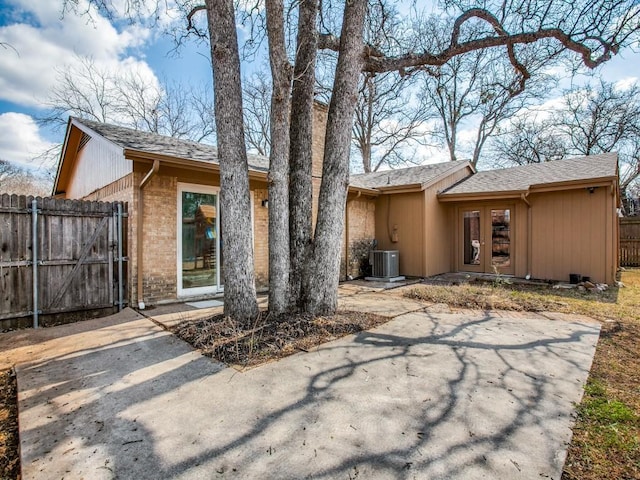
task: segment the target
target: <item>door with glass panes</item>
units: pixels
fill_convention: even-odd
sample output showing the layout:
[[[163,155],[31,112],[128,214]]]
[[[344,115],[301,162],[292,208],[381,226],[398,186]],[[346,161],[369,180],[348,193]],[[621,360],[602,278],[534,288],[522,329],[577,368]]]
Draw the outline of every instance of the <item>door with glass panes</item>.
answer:
[[[506,206],[486,207],[480,207],[464,208],[460,210],[460,224],[459,271],[465,271],[483,273],[490,273],[513,274],[514,270],[512,241],[513,233],[513,206]]]
[[[178,253],[177,275],[178,281],[178,296],[198,295],[223,291],[221,264],[222,266],[219,203],[219,189],[214,187],[178,183]]]

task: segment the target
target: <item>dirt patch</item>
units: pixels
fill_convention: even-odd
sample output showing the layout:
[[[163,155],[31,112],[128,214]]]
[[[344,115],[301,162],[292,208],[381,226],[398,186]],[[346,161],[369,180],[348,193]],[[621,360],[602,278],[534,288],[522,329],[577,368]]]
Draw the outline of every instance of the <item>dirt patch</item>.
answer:
[[[321,344],[343,336],[372,328],[391,319],[368,313],[343,311],[331,316],[319,317],[308,315],[298,315],[274,317],[262,312],[252,325],[243,326],[229,318],[219,315],[205,319],[183,323],[171,329],[173,333],[199,350],[204,354],[227,364],[242,367],[251,367],[290,355],[299,351],[307,351]]]
[[[15,479],[20,479],[20,469],[18,425],[17,398],[17,387],[14,373],[12,369],[4,369],[0,371],[0,478],[4,480]]]
[[[493,286],[482,284],[466,284],[455,286],[417,286],[405,291],[404,296],[412,299],[440,304],[446,304],[453,308],[488,310],[529,311],[537,312],[546,311],[561,311],[568,305],[560,298],[546,298],[540,295],[536,297],[531,295],[531,290],[526,287],[512,286],[508,288],[500,286]]]

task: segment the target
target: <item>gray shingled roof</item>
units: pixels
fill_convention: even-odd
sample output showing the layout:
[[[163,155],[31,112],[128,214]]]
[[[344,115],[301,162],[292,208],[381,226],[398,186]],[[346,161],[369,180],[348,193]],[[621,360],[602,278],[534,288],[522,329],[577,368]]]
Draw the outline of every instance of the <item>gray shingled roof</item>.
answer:
[[[359,188],[374,189],[383,189],[386,187],[394,187],[406,185],[419,184],[425,186],[442,175],[456,170],[470,163],[461,160],[461,161],[439,163],[386,171],[381,171],[350,176],[350,186]]]
[[[218,163],[216,147],[189,140],[173,138],[154,133],[140,131],[124,127],[77,118],[73,118],[74,121],[91,129],[110,141],[123,148],[151,153],[155,153],[183,159]],[[248,161],[251,169],[261,171],[268,170],[269,162],[268,158],[257,155],[249,154]]]
[[[537,164],[531,164],[508,168],[478,172],[440,194],[444,197],[452,195],[493,193],[517,191],[526,192],[531,186],[553,183],[579,181],[601,178],[612,178],[616,176],[617,168],[617,154],[613,153],[594,155]]]

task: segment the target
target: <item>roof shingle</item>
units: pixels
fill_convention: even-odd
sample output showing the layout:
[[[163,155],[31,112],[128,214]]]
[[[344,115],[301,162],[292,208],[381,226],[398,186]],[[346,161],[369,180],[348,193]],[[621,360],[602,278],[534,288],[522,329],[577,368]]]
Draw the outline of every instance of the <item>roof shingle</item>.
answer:
[[[601,154],[542,163],[479,172],[469,177],[439,195],[444,197],[455,195],[511,192],[515,191],[525,192],[535,185],[579,181],[602,178],[614,178],[617,173],[617,154],[613,153]]]
[[[350,179],[350,185],[357,188],[376,189],[380,189],[416,184],[421,184],[423,187],[446,173],[452,172],[466,165],[470,165],[467,161],[459,160],[459,161],[439,163],[385,171],[381,171],[355,175],[352,175]]]
[[[136,130],[130,128],[77,118],[73,118],[74,121],[89,128],[122,148],[165,155],[177,158],[218,163],[217,147],[189,140],[170,137],[154,133]],[[268,170],[269,160],[265,157],[248,153],[249,167],[253,170],[264,171]]]

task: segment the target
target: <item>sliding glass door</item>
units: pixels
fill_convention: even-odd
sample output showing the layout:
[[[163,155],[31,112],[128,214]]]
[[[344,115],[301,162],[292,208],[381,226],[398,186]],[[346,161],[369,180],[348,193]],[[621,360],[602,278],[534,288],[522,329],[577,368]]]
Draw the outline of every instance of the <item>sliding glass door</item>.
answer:
[[[221,281],[221,266],[219,206],[219,192],[217,188],[186,184],[178,184],[178,209],[177,238],[178,250],[177,255],[178,295],[183,296],[213,293],[222,290]]]

